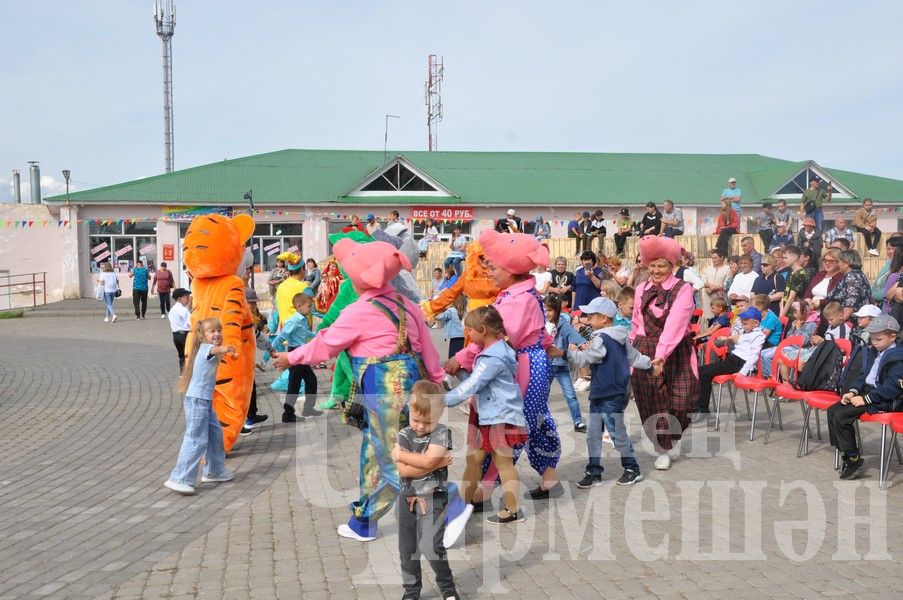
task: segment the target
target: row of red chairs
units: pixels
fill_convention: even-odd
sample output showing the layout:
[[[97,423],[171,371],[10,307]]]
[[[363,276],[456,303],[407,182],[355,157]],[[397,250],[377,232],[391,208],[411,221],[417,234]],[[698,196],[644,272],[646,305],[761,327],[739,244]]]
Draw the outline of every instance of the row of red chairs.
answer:
[[[799,355],[794,359],[787,358],[783,351],[786,346],[803,347],[803,336],[791,336],[782,340],[773,355],[771,375],[767,380],[760,375],[744,376],[737,374],[716,376],[713,380],[713,386],[718,386],[715,415],[715,430],[719,430],[722,399],[725,386],[730,387],[730,409],[736,412],[735,399],[736,390],[743,390],[750,422],[749,441],[754,439],[759,395],[763,395],[769,422],[764,441],[767,444],[776,419],[781,430],[783,425],[780,409],[780,402],[798,402],[802,410],[803,424],[797,455],[798,459],[808,453],[811,415],[815,414],[817,440],[822,440],[819,413],[840,401],[840,396],[830,391],[803,391],[779,380],[780,366],[785,366],[793,376],[799,371]],[[903,465],[903,455],[897,442],[897,435],[903,432],[903,413],[885,413],[873,414],[864,413],[859,420],[863,422],[874,422],[882,425],[879,461],[879,487],[883,490],[886,486],[892,451],[896,452],[898,460]],[[727,356],[728,346],[716,347],[713,340],[718,336],[730,336],[730,328],[723,328],[712,334],[704,349],[703,362],[708,363],[716,357],[723,359]],[[836,341],[844,356],[844,362],[850,359],[852,346],[850,340],[838,339]],[[755,392],[751,411],[748,400],[748,392]],[[835,469],[839,469],[840,455],[835,449]],[[758,373],[762,372],[760,360]],[[858,437],[858,422],[856,432]]]

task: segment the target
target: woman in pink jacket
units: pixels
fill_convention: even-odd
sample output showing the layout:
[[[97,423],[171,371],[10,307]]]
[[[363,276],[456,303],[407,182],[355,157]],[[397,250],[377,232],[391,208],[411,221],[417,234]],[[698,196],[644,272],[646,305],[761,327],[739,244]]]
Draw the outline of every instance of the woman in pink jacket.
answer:
[[[697,404],[699,385],[697,364],[690,324],[695,307],[693,287],[674,276],[673,271],[680,260],[681,247],[674,239],[664,237],[646,236],[639,243],[639,253],[643,263],[649,267],[650,279],[636,288],[631,335],[631,340],[638,351],[652,358],[653,371],[634,371],[632,378],[633,391],[644,429],[659,454],[653,466],[661,470],[670,468],[673,444],[681,439],[683,430],[690,424],[689,414]]]

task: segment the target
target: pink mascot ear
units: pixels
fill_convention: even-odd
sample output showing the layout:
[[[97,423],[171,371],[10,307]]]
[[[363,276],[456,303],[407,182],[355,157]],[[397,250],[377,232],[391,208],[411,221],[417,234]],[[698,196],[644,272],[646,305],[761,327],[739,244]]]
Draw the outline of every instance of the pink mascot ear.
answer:
[[[358,273],[357,277],[365,284],[373,288],[381,288],[385,283],[385,277],[386,273],[385,266],[381,261],[373,263]]]
[[[398,259],[402,270],[412,271],[413,269],[410,261],[406,255],[400,251],[396,250],[393,255]]]
[[[540,244],[537,248],[529,253],[528,256],[535,266],[548,267],[550,262],[549,250],[547,246]]]

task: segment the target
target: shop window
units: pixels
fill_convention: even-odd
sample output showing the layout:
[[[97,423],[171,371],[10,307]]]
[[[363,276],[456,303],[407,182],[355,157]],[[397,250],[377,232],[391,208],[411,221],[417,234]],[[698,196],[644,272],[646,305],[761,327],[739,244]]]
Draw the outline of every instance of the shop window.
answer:
[[[290,251],[302,256],[302,223],[258,223],[251,241],[251,245],[254,256],[255,268],[258,272],[272,270],[275,266],[275,259],[281,252]]]
[[[121,223],[101,224],[91,221],[89,225],[89,268],[91,272],[100,272],[100,263],[109,261],[116,272],[128,273],[135,265],[135,260],[142,260],[149,269],[155,269],[157,265],[157,255],[156,222],[148,221],[133,223]]]

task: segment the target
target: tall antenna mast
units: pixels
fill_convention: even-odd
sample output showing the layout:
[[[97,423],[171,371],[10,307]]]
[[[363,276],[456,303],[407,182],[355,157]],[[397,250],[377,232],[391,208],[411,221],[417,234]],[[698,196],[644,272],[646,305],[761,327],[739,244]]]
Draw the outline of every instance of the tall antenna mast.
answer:
[[[172,47],[171,40],[174,34],[176,19],[174,0],[154,0],[155,5],[154,12],[154,17],[157,35],[161,38],[163,46],[163,89],[164,111],[164,140],[165,170],[168,174],[173,171],[174,153],[172,72]]]
[[[437,150],[438,142],[437,130],[438,124],[442,119],[441,84],[444,73],[443,59],[431,53],[428,58],[428,77],[425,87],[425,97],[427,108],[428,142],[428,150],[433,151]]]

